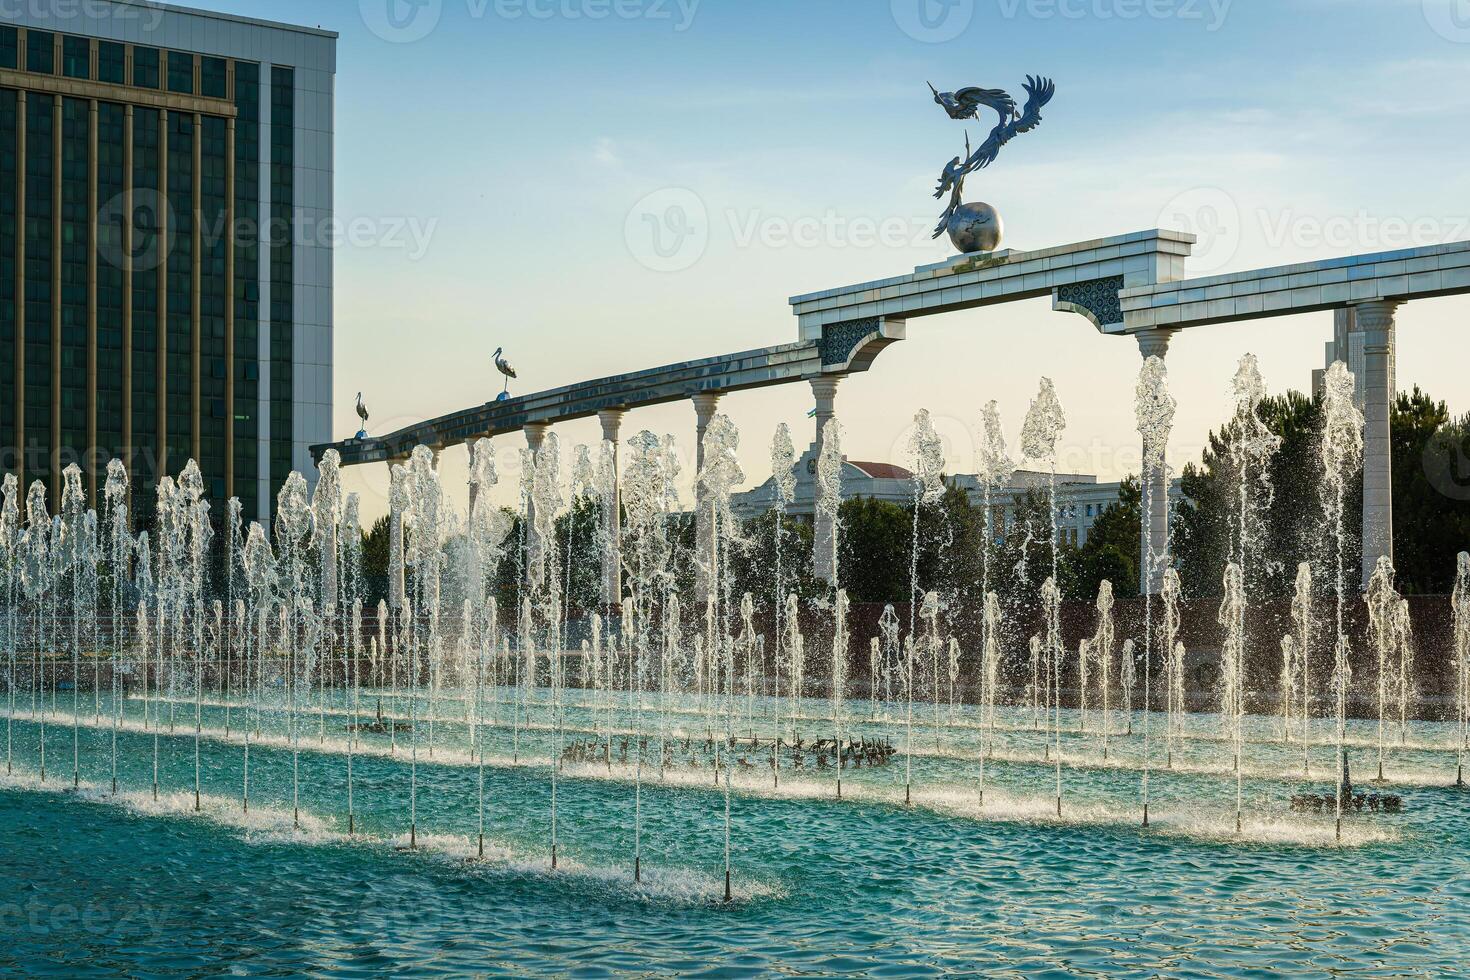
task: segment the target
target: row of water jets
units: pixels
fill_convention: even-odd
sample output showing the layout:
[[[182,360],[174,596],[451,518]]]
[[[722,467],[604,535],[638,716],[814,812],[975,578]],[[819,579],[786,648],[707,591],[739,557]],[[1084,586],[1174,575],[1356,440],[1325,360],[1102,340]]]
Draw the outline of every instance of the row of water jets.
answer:
[[[67,468],[59,513],[48,514],[44,485],[32,482],[22,503],[15,477],[5,477],[0,515],[0,567],[7,696],[6,768],[13,771],[16,719],[40,725],[36,772],[47,780],[46,725],[64,724],[57,692],[71,692],[72,783],[80,783],[81,687],[90,680],[92,726],[111,724],[112,792],[117,793],[118,734],[134,701],[152,738],[154,796],[159,790],[160,739],[193,727],[195,808],[200,807],[205,708],[224,711],[224,737],[241,743],[240,806],[249,810],[251,750],[273,717],[282,723],[292,762],[292,810],[300,818],[299,755],[314,726],[324,752],[329,717],[349,716],[345,755],[348,833],[356,832],[353,760],[371,734],[409,762],[408,847],[417,847],[419,767],[449,724],[464,728],[478,773],[478,853],[485,854],[485,763],[493,731],[508,730],[513,763],[527,750],[544,752],[550,782],[549,861],[559,862],[558,785],[572,763],[624,768],[633,784],[633,877],[641,878],[644,777],[675,767],[673,746],[701,727],[714,784],[723,795],[725,890],[730,891],[731,790],[747,756],[768,752],[771,784],[816,753],[841,797],[845,771],[902,752],[904,799],[911,802],[916,725],[951,726],[968,676],[974,683],[984,747],[976,761],[980,807],[1005,701],[1045,734],[1044,761],[1053,768],[1056,814],[1063,814],[1063,678],[1076,679],[1078,731],[1098,712],[1102,759],[1141,723],[1140,807],[1146,827],[1157,741],[1167,768],[1187,737],[1180,578],[1169,564],[1167,533],[1153,534],[1168,476],[1165,457],[1175,406],[1161,359],[1148,358],[1137,381],[1137,424],[1144,444],[1143,505],[1146,591],[1142,635],[1119,639],[1112,584],[1101,583],[1093,632],[1070,659],[1062,640],[1056,457],[1066,415],[1045,378],[1022,424],[1021,453],[1047,471],[1051,533],[1023,547],[1016,568],[992,568],[991,548],[982,549],[980,650],[969,670],[959,638],[945,635],[954,601],[919,580],[920,516],[945,494],[943,447],[925,411],[918,413],[911,445],[914,502],[907,629],[891,606],[868,641],[867,704],[849,704],[852,626],[834,558],[827,594],[802,601],[782,560],[785,511],[794,500],[796,451],[783,424],[771,448],[777,512],[769,594],[734,593],[734,555],[753,544],[731,510],[731,493],[743,483],[736,426],[721,414],[708,424],[698,475],[699,544],[691,555],[677,545],[679,463],[673,439],[641,431],[624,446],[579,447],[565,483],[556,433],[521,454],[518,514],[489,503],[498,476],[489,439],[472,445],[467,516],[450,509],[429,448],[391,469],[388,598],[367,616],[357,495],[342,493],[335,451],[325,453],[314,490],[294,472],[279,493],[273,530],[243,520],[238,499],[227,501],[218,529],[196,464],[158,483],[152,531],[135,532],[124,466],[109,464],[100,512],[87,507],[79,468]],[[1345,631],[1350,589],[1343,575],[1347,497],[1362,456],[1362,425],[1350,374],[1340,362],[1328,370],[1319,447],[1332,620],[1323,628],[1312,564],[1298,566],[1292,632],[1280,639],[1280,733],[1302,747],[1303,775],[1310,775],[1313,707],[1330,700],[1336,754],[1344,752],[1352,640]],[[1248,582],[1266,566],[1260,526],[1272,500],[1270,461],[1279,446],[1257,411],[1266,390],[1251,355],[1237,371],[1230,447],[1238,484],[1219,620],[1223,632],[1220,707],[1235,774],[1237,831],[1243,812]],[[1378,775],[1393,727],[1407,731],[1413,639],[1407,604],[1394,590],[1392,564],[1381,561],[1366,592],[1370,643],[1378,658]],[[1453,599],[1457,780],[1470,735],[1470,556],[1461,554]],[[833,419],[821,431],[816,483],[820,554],[837,555],[842,462],[840,425]],[[982,411],[978,473],[987,542],[995,539],[993,499],[1013,471],[995,402]],[[608,617],[574,615],[568,602],[573,572],[584,563],[621,569],[621,601]],[[1030,581],[1029,562],[1047,565],[1037,602],[1043,627],[1014,659],[1006,656],[1015,604],[1002,598],[1006,583]],[[515,610],[503,619],[495,588],[506,562],[514,566]],[[823,678],[808,677],[808,638],[829,638]],[[574,551],[577,535],[557,522],[588,521],[596,555]],[[901,748],[868,739],[879,719],[901,732]],[[1317,648],[1331,648],[1330,677],[1314,676]],[[407,722],[383,717],[383,700],[407,706]],[[770,610],[770,637],[756,627],[757,604]],[[809,692],[824,686],[828,705],[814,713]],[[699,584],[692,595],[680,588],[689,563]]]

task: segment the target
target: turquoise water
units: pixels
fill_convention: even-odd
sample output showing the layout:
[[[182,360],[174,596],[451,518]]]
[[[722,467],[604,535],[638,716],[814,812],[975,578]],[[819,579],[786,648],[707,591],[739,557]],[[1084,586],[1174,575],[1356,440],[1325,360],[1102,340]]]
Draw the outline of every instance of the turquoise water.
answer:
[[[1020,976],[1321,974],[1451,976],[1470,971],[1470,795],[1455,791],[1446,728],[1413,725],[1386,768],[1407,812],[1350,818],[1340,845],[1330,817],[1291,815],[1286,800],[1300,785],[1301,747],[1266,744],[1272,722],[1253,719],[1243,790],[1244,832],[1233,834],[1236,781],[1208,719],[1191,719],[1191,737],[1177,744],[1176,770],[1152,773],[1152,827],[1139,827],[1141,739],[1117,732],[1104,765],[1098,733],[1063,732],[1064,816],[1055,817],[1055,772],[1024,712],[1007,713],[987,774],[984,806],[976,794],[984,730],[946,724],[914,733],[913,806],[903,806],[903,754],[885,768],[847,772],[839,802],[832,771],[785,771],[778,791],[760,764],[738,769],[730,804],[734,902],[723,903],[724,799],[708,770],[659,773],[655,751],[642,775],[640,839],[645,882],[633,884],[635,766],[569,763],[557,785],[559,869],[549,869],[552,731],[486,728],[485,860],[478,861],[479,761],[452,701],[437,703],[434,757],[430,760],[422,704],[416,773],[409,737],[366,736],[352,751],[355,836],[347,833],[345,716],[309,708],[298,715],[299,827],[292,824],[293,763],[287,713],[245,714],[201,707],[200,810],[194,811],[194,703],[160,704],[159,799],[153,800],[154,734],[146,729],[144,702],[129,700],[118,736],[119,794],[111,794],[111,705],[85,705],[75,734],[81,790],[71,792],[74,736],[69,696],[63,692],[47,727],[47,780],[39,782],[39,725],[24,703],[11,731],[12,776],[0,781],[4,882],[0,900],[0,973],[34,976],[391,975],[681,973],[734,976],[782,972],[890,976],[979,971]],[[1355,725],[1355,777],[1366,782],[1377,729]],[[261,722],[250,751],[251,812],[242,814],[243,731]],[[903,724],[881,718],[849,726],[905,744]],[[668,724],[671,739],[703,728],[693,708]],[[413,779],[417,778],[417,850],[405,851]],[[569,711],[567,726],[595,728],[605,716],[587,709]],[[821,728],[818,701],[800,725]],[[1331,756],[1318,751],[1316,776],[1326,777]]]

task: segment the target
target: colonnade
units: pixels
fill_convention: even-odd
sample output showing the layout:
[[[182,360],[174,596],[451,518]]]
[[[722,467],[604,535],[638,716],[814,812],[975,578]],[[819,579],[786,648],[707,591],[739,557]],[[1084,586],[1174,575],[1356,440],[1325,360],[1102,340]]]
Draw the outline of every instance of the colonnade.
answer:
[[[1362,353],[1360,388],[1365,421],[1363,445],[1362,566],[1365,584],[1381,556],[1392,557],[1392,465],[1389,423],[1393,392],[1393,364],[1397,300],[1376,300],[1351,305],[1350,347]],[[1169,562],[1169,478],[1167,468],[1159,467],[1143,474],[1149,518],[1140,539],[1140,585],[1156,595]],[[603,553],[602,602],[610,606],[620,603],[622,575],[618,559],[621,531],[619,498],[615,496],[612,506],[604,509],[602,530],[611,546]],[[707,596],[709,559],[713,546],[714,523],[709,504],[696,479],[696,578],[698,598]],[[826,426],[836,418],[835,397],[843,374],[827,374],[809,378],[815,405],[815,443],[820,458]],[[814,575],[827,582],[835,581],[838,568],[832,517],[817,510],[814,529]],[[705,466],[704,436],[719,407],[722,391],[700,391],[691,396],[695,417],[697,470]],[[1134,333],[1142,358],[1166,357],[1178,328],[1153,328]],[[617,477],[621,428],[627,409],[619,407],[597,411],[603,440],[612,445],[612,470]],[[538,452],[552,423],[540,420],[522,426],[528,449]],[[390,524],[390,550],[395,555],[403,555],[402,506],[393,506]],[[543,545],[534,525],[534,501],[528,503],[526,529],[528,552],[532,559]],[[404,595],[400,561],[389,583],[390,603],[402,603]],[[393,465],[390,492],[395,499],[407,493],[402,468]]]
[[[1391,408],[1394,398],[1394,362],[1396,338],[1396,313],[1401,301],[1378,299],[1348,306],[1348,351],[1336,351],[1337,358],[1348,361],[1350,352],[1361,351],[1358,382],[1364,419],[1363,442],[1363,498],[1361,519],[1362,585],[1366,587],[1380,557],[1393,557]],[[1142,474],[1151,511],[1140,545],[1140,576],[1142,585],[1155,595],[1162,586],[1163,572],[1169,565],[1168,500],[1169,481],[1167,469]],[[1152,328],[1135,333],[1142,358],[1166,357],[1177,328]]]

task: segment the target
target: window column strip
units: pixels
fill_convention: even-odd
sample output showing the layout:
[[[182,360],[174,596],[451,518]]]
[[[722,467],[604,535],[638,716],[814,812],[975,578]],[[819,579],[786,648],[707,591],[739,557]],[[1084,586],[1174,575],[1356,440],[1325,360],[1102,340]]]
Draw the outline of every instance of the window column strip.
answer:
[[[201,461],[201,340],[202,336],[201,317],[202,312],[201,291],[203,253],[202,248],[202,155],[203,131],[201,114],[195,112],[193,116],[192,212],[193,218],[191,233],[191,396],[191,455],[196,462]],[[196,75],[198,71],[198,57],[194,60]]]
[[[156,416],[158,460],[155,481],[168,473],[167,420],[168,376],[167,368],[168,342],[167,318],[168,314],[168,293],[167,272],[171,258],[168,195],[169,110],[159,109],[158,194],[157,220],[160,257],[157,271],[158,285],[157,311]]]
[[[17,194],[16,277],[15,400],[15,436],[17,456],[17,476],[21,493],[25,493],[26,439],[25,412],[26,364],[25,357],[26,329],[25,306],[26,294],[25,267],[26,263],[27,179],[28,96],[24,90],[17,91],[17,145],[18,167]],[[21,55],[23,59],[24,48],[22,44]]]
[[[235,496],[234,478],[235,474],[235,280],[236,267],[235,194],[236,168],[235,154],[236,140],[236,120],[230,117],[226,122],[226,195],[225,350],[226,373],[225,390],[226,422],[225,435],[225,499]]]
[[[51,308],[52,331],[51,346],[51,441],[49,466],[51,507],[53,514],[59,510],[61,497],[61,439],[62,287],[62,186],[64,181],[63,134],[63,97],[57,94],[53,99],[52,235],[52,285]]]
[[[97,288],[98,212],[98,175],[99,103],[95,98],[89,101],[88,160],[88,209],[89,245],[87,267],[87,396],[86,444],[84,458],[89,494],[95,506],[101,508],[97,496],[97,469],[101,455],[97,443],[98,327]]]
[[[133,262],[134,178],[133,170],[134,108],[129,104],[124,106],[123,192],[122,255],[123,294],[122,331],[123,360],[122,365],[122,459],[131,474],[134,463],[133,426]],[[126,482],[130,511],[132,479]]]

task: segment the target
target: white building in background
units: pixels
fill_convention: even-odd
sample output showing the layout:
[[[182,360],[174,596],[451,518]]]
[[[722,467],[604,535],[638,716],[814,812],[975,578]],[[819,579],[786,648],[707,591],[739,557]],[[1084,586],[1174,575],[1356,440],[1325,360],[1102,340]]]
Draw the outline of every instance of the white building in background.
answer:
[[[1121,482],[1099,482],[1095,475],[1071,473],[1056,474],[1060,533],[1067,542],[1080,546],[1086,542],[1091,528],[1107,507],[1117,501]],[[914,490],[912,473],[900,465],[844,459],[842,491],[843,499],[868,498],[908,506],[912,504]],[[1016,470],[1003,488],[992,492],[993,524],[999,534],[1016,520],[1017,500],[1034,489],[1046,492],[1050,477],[1047,472]],[[797,461],[794,498],[787,506],[787,514],[810,523],[815,513],[816,448],[814,443]],[[754,489],[732,496],[732,508],[738,518],[749,519],[758,516],[776,506],[774,480],[768,479]],[[983,495],[974,474],[948,477],[949,484],[965,490],[973,507],[983,507]],[[1171,510],[1182,496],[1177,478],[1170,486]]]

